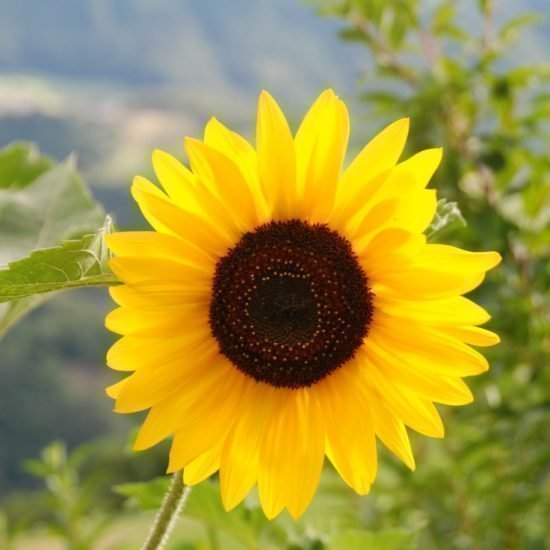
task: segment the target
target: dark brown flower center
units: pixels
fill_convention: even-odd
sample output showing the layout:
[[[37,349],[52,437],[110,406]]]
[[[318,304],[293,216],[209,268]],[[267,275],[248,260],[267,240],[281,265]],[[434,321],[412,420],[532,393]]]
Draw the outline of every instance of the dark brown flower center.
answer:
[[[221,352],[242,372],[255,379],[279,387],[297,388],[311,386],[351,359],[367,334],[372,313],[372,297],[366,278],[348,241],[324,225],[313,225],[297,220],[282,222],[270,222],[243,236],[237,245],[218,261],[213,283],[213,296],[210,307],[210,326]]]

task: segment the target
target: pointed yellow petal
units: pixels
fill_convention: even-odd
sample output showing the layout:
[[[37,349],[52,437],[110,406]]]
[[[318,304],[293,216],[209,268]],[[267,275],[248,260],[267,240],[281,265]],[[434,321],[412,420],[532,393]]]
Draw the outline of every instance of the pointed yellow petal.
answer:
[[[473,402],[473,396],[469,389],[463,381],[456,377],[445,377],[426,370],[419,369],[404,360],[402,355],[398,357],[389,349],[385,349],[377,345],[371,338],[368,343],[364,345],[365,352],[371,362],[375,364],[380,373],[395,386],[402,388],[407,388],[411,391],[417,393],[430,401],[450,405],[463,405]]]
[[[227,438],[222,455],[220,471],[220,481],[222,500],[225,509],[230,510],[239,504],[249,492],[257,481],[258,474],[260,447],[267,420],[270,416],[274,400],[274,394],[277,390],[266,384],[258,384],[249,379],[240,406],[241,412]]]
[[[196,379],[200,377],[203,371],[212,362],[215,352],[210,342],[206,342],[190,350],[186,348],[177,359],[171,361],[138,369],[132,376],[127,379],[126,383],[118,395],[115,410],[121,413],[137,412],[149,408],[158,403],[170,398],[179,393],[185,393],[189,385],[194,384]]]
[[[167,364],[173,364],[197,348],[210,347],[215,348],[207,327],[197,326],[195,330],[172,337],[142,337],[131,335],[120,338],[107,352],[107,365],[116,370],[133,370]]]
[[[272,519],[280,513],[286,504],[285,500],[286,466],[292,452],[291,448],[286,437],[288,422],[287,412],[291,391],[284,389],[275,392],[272,412],[267,422],[262,438],[260,453],[258,483],[259,497],[262,508],[267,518]]]
[[[240,393],[231,394],[231,390],[238,389],[239,378],[231,376],[232,371],[226,360],[218,355],[207,364],[191,383],[182,385],[169,399],[165,399],[152,407],[138,433],[134,446],[134,450],[143,450],[155,445],[172,434],[176,434],[170,456],[169,471],[177,471],[182,469],[193,460],[216,444],[220,437],[224,436],[231,425],[231,420],[235,415],[235,399]],[[226,426],[221,426],[216,420],[223,416],[226,422]],[[207,424],[212,417],[212,426]]]
[[[498,335],[488,330],[479,327],[469,326],[463,326],[461,327],[446,327],[444,330],[445,333],[466,343],[471,345],[483,347],[496,345],[501,341]]]
[[[305,212],[310,221],[324,223],[332,210],[338,182],[341,172],[349,136],[349,119],[346,107],[331,90],[326,90],[317,100],[306,115],[295,137],[298,183],[298,187],[303,193],[303,197]]]
[[[358,372],[359,368],[356,361],[350,361],[345,367],[336,371],[315,386],[315,394],[322,410],[327,437],[327,455],[342,478],[359,494],[367,494],[376,475],[377,467],[376,451],[372,421],[366,397],[359,387],[361,381]]]
[[[138,257],[120,256],[110,259],[108,262],[111,269],[120,279],[129,284],[150,280],[159,282],[160,283],[164,280],[182,280],[182,286],[190,286],[208,293],[211,283],[211,276],[212,274],[188,265],[168,259],[152,258],[144,256]]]
[[[113,399],[117,398],[120,392],[126,381],[129,377],[127,377],[122,380],[114,384],[107,387],[105,391],[107,395]]]
[[[289,219],[295,216],[296,198],[296,164],[294,144],[288,123],[280,109],[272,97],[265,91],[260,94],[258,109],[257,134],[257,149],[259,178],[261,187],[268,203],[272,208],[273,216],[277,219]]]
[[[200,483],[215,473],[219,469],[221,456],[221,451],[224,441],[222,438],[218,443],[199,456],[187,465],[184,470],[184,483],[191,486]]]
[[[413,472],[416,468],[414,458],[406,429],[402,421],[393,414],[381,400],[377,399],[377,395],[370,390],[369,397],[369,406],[375,430],[377,435],[387,448],[389,449],[407,465]]]
[[[400,228],[388,228],[375,235],[367,244],[364,250],[359,253],[359,261],[370,278],[376,273],[383,273],[387,271],[394,271],[406,265],[410,265],[415,261],[416,257],[424,247],[426,241],[424,235],[415,234]]]
[[[421,233],[427,229],[435,215],[437,206],[437,200],[436,191],[432,189],[415,191],[403,196],[395,213],[394,217],[388,224],[394,227],[399,227],[415,233]]]
[[[366,358],[368,373],[368,382],[371,387],[386,404],[406,425],[418,432],[429,437],[440,438],[444,437],[444,428],[440,417],[437,411],[431,402],[418,396],[415,392],[402,387],[388,380],[375,364]]]
[[[120,307],[107,314],[105,321],[105,325],[109,330],[122,335],[140,336],[146,338],[153,338],[174,337],[186,332],[192,332],[199,327],[208,325],[209,313],[208,308],[202,304],[190,304],[173,311],[151,310]]]
[[[212,272],[216,263],[206,252],[190,243],[169,235],[151,231],[128,231],[126,232],[116,232],[105,237],[109,249],[115,254],[121,256],[131,256],[170,259],[191,265],[197,268]]]
[[[446,298],[454,295],[467,293],[480,285],[484,278],[484,273],[458,273],[449,271],[442,265],[438,265],[436,269],[421,268],[416,266],[398,271],[385,273],[380,277],[373,277],[372,291],[377,295],[404,299],[421,300],[433,300]]]
[[[231,158],[238,167],[245,178],[253,195],[255,204],[258,221],[260,225],[268,221],[269,217],[270,211],[258,179],[258,165],[256,152],[248,142],[238,134],[230,130],[222,124],[217,119],[211,118],[206,127],[204,139],[205,143]]]
[[[461,377],[477,375],[487,371],[489,367],[486,358],[465,344],[431,328],[410,324],[403,331],[403,324],[392,320],[383,319],[375,313],[374,320],[364,345],[368,345],[369,340],[374,340],[384,349],[391,350],[398,357],[403,356],[404,361],[420,369],[426,369],[440,375]]]
[[[197,184],[194,176],[191,171],[171,155],[163,151],[155,150],[152,156],[153,168],[158,179],[169,196],[180,206],[201,215],[204,215],[202,208],[197,202],[195,192]]]
[[[374,299],[374,308],[378,311],[399,318],[403,319],[402,323],[406,323],[410,320],[436,326],[453,326],[478,325],[487,322],[490,318],[489,314],[481,307],[465,297],[457,296],[436,300],[429,300],[417,301],[377,295]]]
[[[231,365],[227,365],[225,379],[219,380],[218,384],[210,389],[210,395],[203,395],[201,401],[192,399],[192,405],[186,397],[181,403],[182,407],[175,409],[176,415],[174,422],[178,427],[171,447],[168,471],[173,472],[184,468],[200,455],[219,443],[220,439],[225,439],[240,411],[240,406],[245,385],[248,380]]]
[[[472,252],[448,245],[438,244],[429,244],[418,258],[418,265],[455,272],[467,273],[476,272],[486,272],[499,264],[502,258],[498,252]]]
[[[159,191],[154,193],[149,187],[144,187],[142,179],[136,178],[132,187],[132,193],[146,218],[157,231],[169,233],[190,242],[200,248],[204,248],[217,255],[223,255],[231,245],[235,243],[239,237],[238,233],[231,232],[231,228],[222,228],[206,221],[195,214],[179,207]]]
[[[288,447],[291,451],[291,456],[286,458],[287,509],[292,517],[296,520],[300,518],[311,501],[319,484],[325,453],[325,434],[321,411],[317,401],[308,389],[294,391],[287,414],[287,441]]]
[[[250,188],[238,167],[230,158],[204,143],[198,140],[187,138],[185,144],[193,171],[197,176],[228,210],[233,218],[238,224],[241,231],[246,232],[254,228],[258,223],[255,206]]]
[[[395,166],[404,148],[409,128],[409,119],[405,118],[397,121],[388,126],[369,142],[343,174],[339,187],[339,199],[345,199],[346,196],[355,195],[359,189],[371,182],[376,175]]]
[[[381,200],[393,196],[402,196],[414,192],[418,192],[425,188],[441,162],[442,156],[442,148],[435,148],[422,151],[414,155],[405,161],[400,163],[395,166],[383,188],[377,196],[377,200]]]

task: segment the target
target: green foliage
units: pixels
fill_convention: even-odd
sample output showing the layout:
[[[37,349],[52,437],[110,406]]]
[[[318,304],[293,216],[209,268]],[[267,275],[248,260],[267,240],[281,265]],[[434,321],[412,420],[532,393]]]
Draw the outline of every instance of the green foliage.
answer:
[[[54,517],[48,526],[51,532],[63,538],[72,550],[86,550],[91,548],[94,541],[108,524],[108,516],[104,516],[98,513],[81,488],[79,472],[77,468],[79,455],[75,454],[69,457],[63,443],[53,442],[42,451],[40,459],[28,460],[25,465],[28,472],[44,480],[48,493],[50,510],[54,513]]]
[[[73,157],[56,166],[51,159],[41,156],[34,147],[23,144],[14,144],[0,151],[0,234],[7,236],[0,241],[0,265],[26,257],[30,251],[55,246],[68,239],[82,239],[81,243],[67,243],[64,248],[73,250],[89,248],[89,252],[83,252],[78,256],[73,252],[72,266],[65,264],[57,248],[48,252],[42,251],[25,261],[13,263],[13,271],[2,271],[0,277],[0,302],[10,301],[0,306],[0,337],[15,322],[46,299],[45,295],[34,295],[27,288],[35,283],[42,283],[42,291],[57,289],[54,285],[43,285],[64,280],[74,281],[81,275],[96,275],[105,272],[104,262],[98,266],[90,262],[91,253],[97,251],[103,253],[103,245],[96,239],[82,236],[95,232],[106,218],[101,206],[93,200],[81,177],[76,170]],[[102,256],[97,262],[104,261]]]
[[[341,533],[333,537],[331,547],[334,550],[413,550],[417,547],[415,539],[409,533],[401,531],[389,531],[378,533],[371,533],[364,531],[350,531]]]
[[[345,549],[408,550],[416,547],[416,534],[411,530],[367,531],[361,517],[361,510],[357,503],[359,497],[351,493],[333,470],[327,468],[322,477],[319,491],[304,518],[296,522],[285,514],[272,521],[267,520],[259,504],[256,494],[249,495],[245,502],[230,512],[225,511],[221,503],[219,483],[215,480],[207,481],[193,487],[185,506],[184,516],[198,520],[216,533],[221,533],[244,548],[253,549],[257,548],[320,549],[326,548]],[[127,506],[143,510],[158,509],[170,484],[170,478],[165,476],[146,482],[125,483],[115,487],[116,492],[127,497]]]
[[[111,285],[117,283],[117,279],[108,268],[109,252],[105,243],[105,235],[110,233],[112,229],[112,222],[108,216],[104,226],[94,234],[84,235],[81,239],[64,241],[60,246],[33,251],[28,258],[8,263],[8,269],[0,270],[0,302],[10,301],[39,294],[82,287]]]

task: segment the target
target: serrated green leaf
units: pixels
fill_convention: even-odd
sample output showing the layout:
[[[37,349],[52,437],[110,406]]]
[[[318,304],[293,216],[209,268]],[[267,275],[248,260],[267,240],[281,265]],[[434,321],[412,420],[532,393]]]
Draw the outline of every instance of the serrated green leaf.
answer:
[[[75,166],[73,156],[56,166],[49,157],[41,155],[33,145],[17,143],[0,150],[0,265],[27,257],[30,251],[56,246],[68,239],[80,239],[85,235],[95,233],[105,219],[103,208],[95,202]],[[18,320],[43,302],[50,294],[27,295],[23,293],[26,297],[0,304],[0,337]]]
[[[105,235],[111,232],[112,226],[111,219],[107,217],[104,227],[94,234],[86,235],[78,240],[71,240],[65,241],[59,246],[34,251],[26,258],[8,263],[8,268],[0,271],[0,302],[6,302],[45,293],[75,288],[93,286],[101,286],[117,284],[118,280],[109,269],[107,263],[109,253],[105,243]]]
[[[5,178],[0,185],[0,264],[26,256],[32,250],[52,246],[66,239],[78,237],[95,231],[103,222],[105,214],[101,206],[93,200],[80,175],[76,170],[74,157],[71,157],[65,161],[39,174],[35,179],[24,184],[18,178],[22,172],[28,174],[28,163],[24,167],[12,165],[12,170],[3,174]],[[30,155],[26,158],[19,157],[21,162],[27,163]]]

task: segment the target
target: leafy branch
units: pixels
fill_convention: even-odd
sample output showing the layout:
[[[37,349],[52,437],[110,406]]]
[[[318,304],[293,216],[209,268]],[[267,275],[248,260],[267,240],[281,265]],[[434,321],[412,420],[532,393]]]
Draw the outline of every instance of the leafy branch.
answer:
[[[84,235],[81,239],[64,241],[61,245],[45,249],[35,250],[26,258],[8,263],[8,267],[0,271],[0,303],[44,293],[75,288],[95,286],[108,286],[118,284],[120,280],[110,271],[107,262],[110,256],[103,237],[112,231],[112,220],[107,216],[104,226],[94,234]]]

